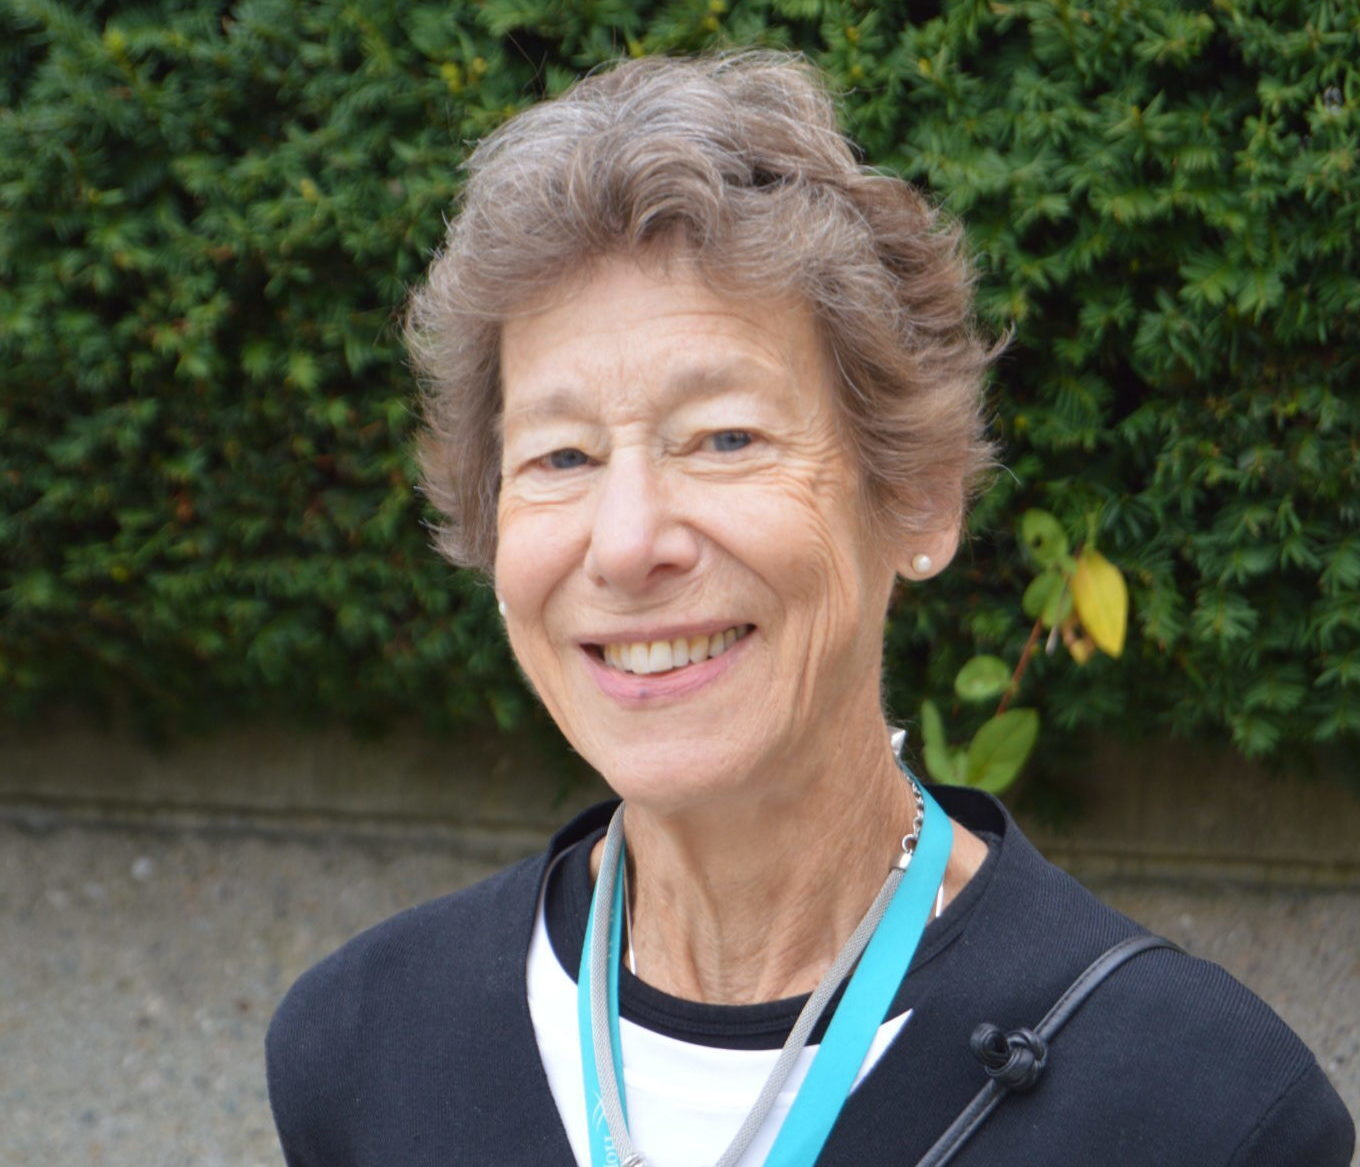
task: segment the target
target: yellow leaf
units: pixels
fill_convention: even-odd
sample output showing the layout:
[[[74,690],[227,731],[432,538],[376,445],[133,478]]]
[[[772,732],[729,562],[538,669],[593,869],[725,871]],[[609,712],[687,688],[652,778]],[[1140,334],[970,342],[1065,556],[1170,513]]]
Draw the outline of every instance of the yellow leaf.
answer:
[[[1113,657],[1120,657],[1124,645],[1128,613],[1128,593],[1124,577],[1118,568],[1096,550],[1088,547],[1078,557],[1077,568],[1071,582],[1071,589],[1077,615],[1083,627],[1099,649]]]

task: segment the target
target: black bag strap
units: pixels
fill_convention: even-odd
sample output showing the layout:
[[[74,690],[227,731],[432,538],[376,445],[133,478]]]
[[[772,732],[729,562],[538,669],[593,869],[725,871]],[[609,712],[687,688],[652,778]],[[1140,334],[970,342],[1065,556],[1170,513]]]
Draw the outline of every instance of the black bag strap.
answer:
[[[1007,1032],[988,1022],[977,1026],[969,1044],[987,1069],[989,1080],[918,1163],[916,1167],[944,1167],[998,1105],[1011,1092],[1032,1089],[1047,1062],[1049,1043],[1088,997],[1111,974],[1130,959],[1146,951],[1162,948],[1183,952],[1175,943],[1155,935],[1143,934],[1127,938],[1102,953],[1068,987],[1034,1030],[1023,1028]]]

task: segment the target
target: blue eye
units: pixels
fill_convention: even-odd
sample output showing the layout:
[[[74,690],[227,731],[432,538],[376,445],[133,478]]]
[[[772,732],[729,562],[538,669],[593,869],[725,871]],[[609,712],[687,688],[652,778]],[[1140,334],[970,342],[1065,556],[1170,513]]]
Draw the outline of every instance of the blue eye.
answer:
[[[711,441],[715,451],[722,453],[739,451],[752,443],[752,437],[748,432],[739,430],[720,431],[713,435]]]
[[[550,468],[556,470],[569,470],[583,466],[588,463],[588,458],[581,450],[573,448],[567,448],[554,451],[545,457],[544,462]]]

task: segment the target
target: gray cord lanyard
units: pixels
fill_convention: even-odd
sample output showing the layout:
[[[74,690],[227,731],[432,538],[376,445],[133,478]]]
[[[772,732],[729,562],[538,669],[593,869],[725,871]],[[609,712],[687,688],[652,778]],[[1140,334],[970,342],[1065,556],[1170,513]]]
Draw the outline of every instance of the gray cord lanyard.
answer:
[[[803,1007],[753,1106],[714,1167],[736,1167],[765,1121],[835,991],[854,968],[886,912],[914,854],[924,818],[925,798],[912,780],[918,810],[912,832],[902,840],[902,852],[866,912]],[[623,805],[619,806],[609,823],[592,909],[594,917],[588,954],[590,1001],[590,1026],[601,1107],[614,1154],[621,1167],[647,1167],[647,1162],[631,1143],[615,1068],[615,1041],[608,1001],[611,929],[605,917],[613,904],[623,846]]]

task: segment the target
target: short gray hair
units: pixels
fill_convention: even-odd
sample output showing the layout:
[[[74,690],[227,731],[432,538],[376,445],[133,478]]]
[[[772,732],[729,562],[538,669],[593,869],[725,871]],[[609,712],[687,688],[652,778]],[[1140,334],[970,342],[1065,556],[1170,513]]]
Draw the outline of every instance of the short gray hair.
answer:
[[[992,353],[974,325],[970,272],[960,249],[960,231],[909,184],[860,164],[839,126],[823,75],[799,57],[760,50],[690,59],[640,58],[588,76],[560,96],[520,112],[478,145],[467,163],[468,178],[443,248],[409,305],[407,341],[426,393],[421,455],[425,491],[443,516],[437,546],[453,562],[490,571],[494,562],[500,469],[500,332],[503,321],[600,257],[678,250],[719,289],[799,294],[811,305],[840,378],[843,429],[859,463],[873,516],[890,540],[959,522],[969,493],[992,458],[982,416],[982,385]]]

